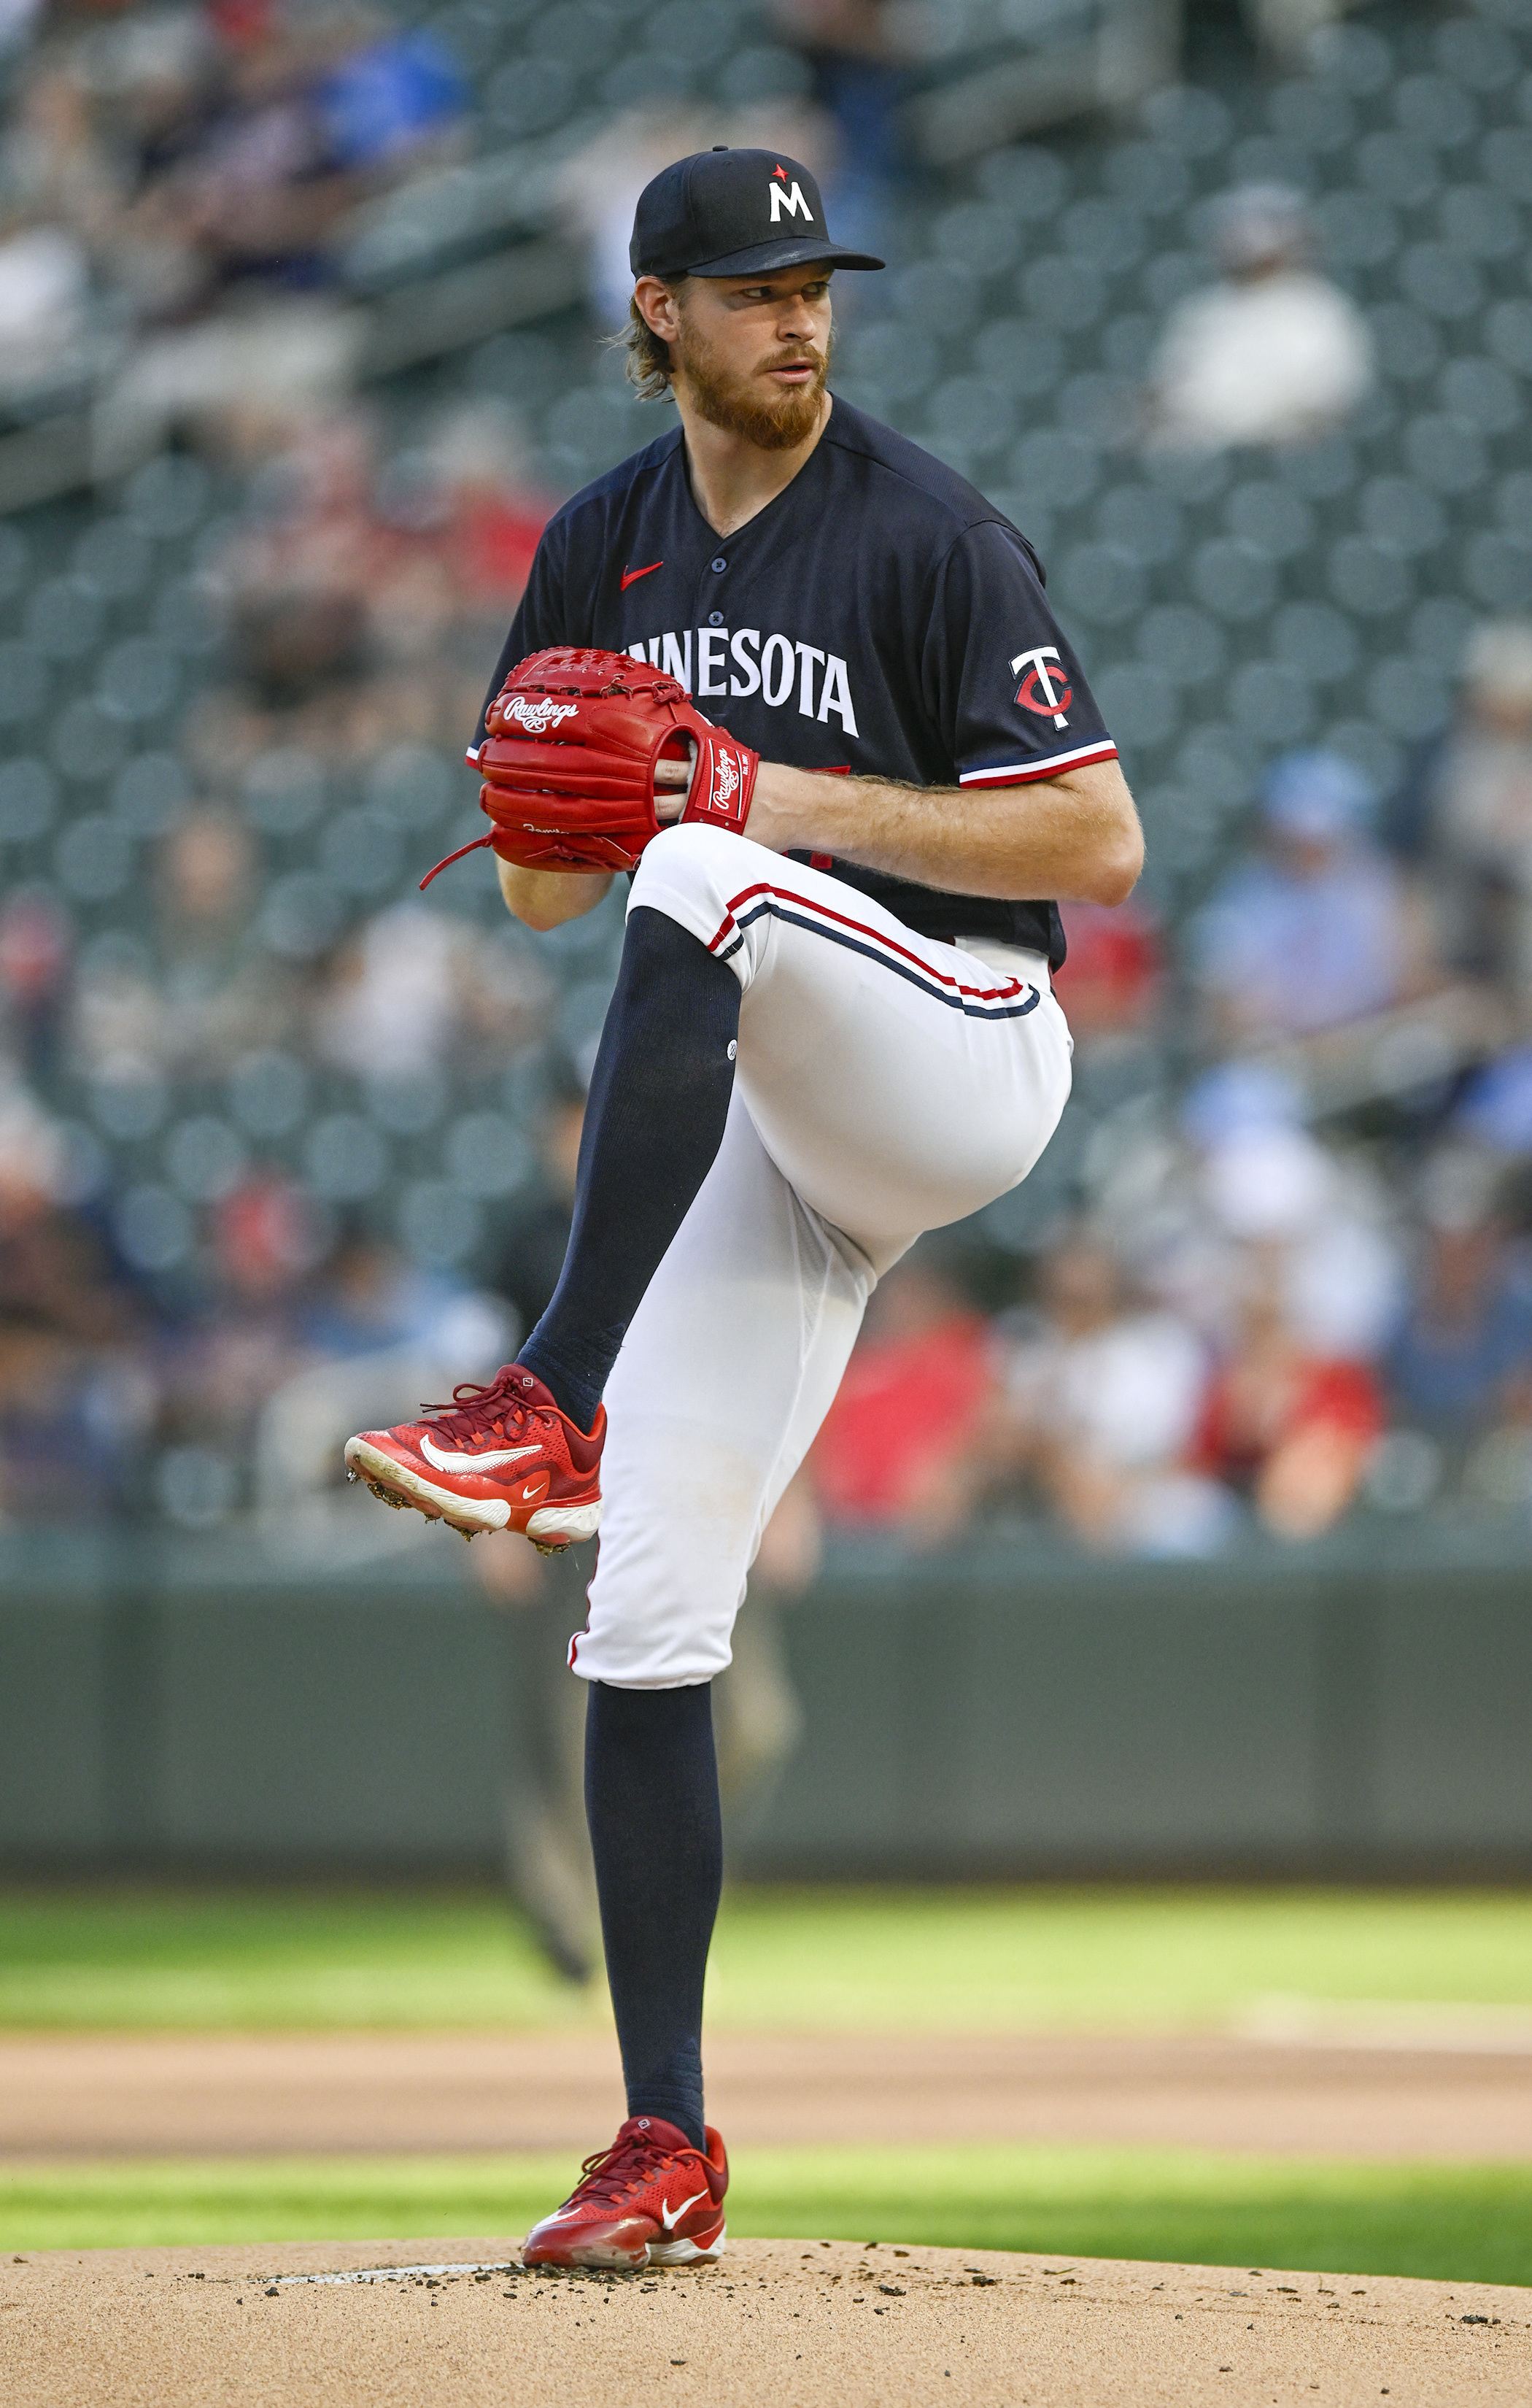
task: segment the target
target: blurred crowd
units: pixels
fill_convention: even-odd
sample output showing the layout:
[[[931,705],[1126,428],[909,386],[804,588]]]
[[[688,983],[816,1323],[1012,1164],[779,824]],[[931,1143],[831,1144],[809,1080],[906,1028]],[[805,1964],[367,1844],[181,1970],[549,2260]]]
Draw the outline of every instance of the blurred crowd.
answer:
[[[401,1411],[496,1366],[523,1325],[507,1300],[459,1268],[489,1214],[527,1180],[545,1047],[568,1011],[555,975],[502,913],[484,922],[419,897],[417,879],[477,813],[461,751],[547,512],[523,487],[515,427],[493,403],[450,408],[390,455],[367,412],[289,402],[265,417],[239,512],[222,523],[174,598],[205,622],[216,666],[177,718],[174,751],[138,752],[113,778],[110,722],[82,703],[81,741],[102,741],[111,809],[75,824],[68,882],[16,881],[0,900],[0,1519],[168,1518],[194,1528],[332,1487],[334,1443],[383,1384]],[[86,579],[66,573],[34,584],[28,618],[64,657],[91,641],[98,604]],[[0,834],[52,818],[60,781],[47,757],[23,753],[0,764]],[[208,484],[201,462],[172,452],[147,471],[156,501]]]
[[[610,61],[597,131],[580,87],[602,64],[576,7],[537,25],[534,56],[519,36],[527,9],[450,8],[422,25],[373,0],[179,0],[136,9],[115,0],[9,0],[0,18],[0,433],[74,408],[88,412],[93,474],[129,470],[174,432],[238,455],[265,446],[269,419],[341,405],[366,369],[367,311],[401,232],[415,273],[561,220],[588,244],[590,291],[606,324],[626,319],[626,244],[636,194],[660,164],[712,141],[785,143],[830,182],[846,233],[872,222],[905,165],[895,122],[909,59],[928,43],[923,11],[877,0],[783,0],[775,7],[681,11],[655,55]],[[446,172],[488,158],[553,172],[544,197],[492,215],[477,237]],[[721,64],[753,33],[756,46],[723,81],[731,96],[697,88],[696,59]],[[425,196],[422,214],[408,225],[388,208],[413,185]],[[535,156],[537,141],[567,124],[553,154]]]
[[[440,42],[359,0],[214,0],[142,11],[21,1],[8,15],[7,108],[0,139],[0,408],[24,422],[66,400],[97,395],[103,468],[144,456],[165,427],[192,419],[217,422],[333,397],[350,385],[357,330],[340,300],[339,233],[365,205],[401,181],[462,153],[468,102],[462,71]]]
[[[930,1238],[883,1281],[795,1509],[846,1532],[889,1529],[929,1546],[1018,1514],[1040,1515],[1085,1545],[1144,1554],[1211,1553],[1256,1533],[1312,1538],[1354,1506],[1410,1510],[1441,1494],[1521,1510],[1532,1490],[1532,627],[1499,622],[1472,639],[1453,723],[1421,747],[1397,792],[1379,797],[1346,758],[1318,747],[1278,755],[1260,786],[1247,843],[1193,917],[1172,931],[1136,903],[1114,914],[1067,908],[1071,954],[1059,979],[1084,1084],[1125,1065],[1128,1100],[1099,1119],[1071,1189],[1020,1252],[995,1244],[981,1222]],[[406,609],[378,563],[406,557],[405,586],[429,593],[447,519],[380,532],[360,507],[356,459],[323,450],[282,460],[279,493],[303,492],[338,538],[310,554],[277,506],[227,564],[243,678],[206,696],[187,726],[185,795],[156,840],[149,914],[81,945],[55,900],[21,887],[0,904],[0,1512],[18,1520],[165,1514],[193,1527],[327,1497],[347,1426],[490,1372],[536,1317],[563,1257],[583,1100],[617,922],[574,998],[523,931],[394,896],[400,825],[367,804],[342,822],[349,844],[382,846],[390,891],[335,931],[311,928],[262,856],[315,767],[360,742],[373,784],[431,766],[423,712],[471,713],[472,681],[374,672],[390,638],[356,637],[355,610]],[[285,590],[314,605],[308,652],[272,661],[266,600]],[[1156,1098],[1134,1095],[1133,1063],[1174,1037],[1182,1075]],[[423,1168],[401,1211],[383,1162],[392,1143]],[[157,1179],[124,1172],[139,1144],[157,1145]],[[466,1240],[450,1235],[466,1196],[479,1203]],[[63,1096],[88,1098],[89,1118],[49,1107]]]
[[[0,437],[89,395],[97,469],[117,496],[60,565],[0,522],[0,591],[17,596],[18,640],[0,644],[0,719],[24,729],[26,677],[84,678],[118,620],[100,684],[0,760],[0,842],[36,849],[0,896],[0,1523],[159,1521],[195,1530],[379,1532],[338,1491],[340,1440],[494,1370],[538,1313],[562,1261],[587,1078],[622,929],[619,905],[533,941],[468,870],[419,896],[421,873],[480,826],[461,753],[556,485],[521,404],[548,364],[530,335],[515,379],[438,380],[423,397],[358,399],[360,324],[339,263],[366,210],[468,155],[484,118],[457,46],[352,0],[214,0],[149,11],[0,5]],[[929,1547],[1025,1526],[1083,1547],[1171,1556],[1317,1538],[1353,1512],[1532,1511],[1532,623],[1465,605],[1429,664],[1453,699],[1380,776],[1320,706],[1301,745],[1269,730],[1200,876],[1114,913],[1069,905],[1060,992],[1077,1039],[1078,1101],[1034,1182],[1037,1203],[933,1235],[881,1283],[839,1398],[773,1539],[769,1578],[786,1594],[809,1574],[825,1533]],[[1381,374],[1367,316],[1325,269],[1316,218],[1293,188],[1243,177],[1201,213],[1204,268],[1181,255],[1110,403],[1110,446],[1147,526],[1181,525],[1162,466],[1237,453],[1267,514],[1312,521],[1277,474],[1364,414]],[[882,243],[912,173],[901,116],[923,18],[890,0],[778,0],[762,20],[803,69],[785,98],[614,92],[549,184],[550,212],[587,245],[590,337],[626,311],[625,239],[636,191],[670,156],[713,140],[777,140],[823,173],[841,239]],[[952,208],[941,308],[972,303],[974,247],[1011,239],[990,203]],[[861,351],[847,348],[896,404],[928,334],[890,321]],[[1037,150],[996,154],[1018,212],[1064,209],[1060,171]],[[1439,509],[1421,481],[1382,476],[1367,488],[1394,561],[1407,516]],[[541,53],[493,106],[514,132],[553,70]],[[1342,611],[1305,600],[1310,654],[1353,640]],[[1079,260],[1066,305],[1024,260],[1028,306],[1073,326]],[[1058,333],[1002,317],[985,376],[1020,326],[1045,363]],[[1089,200],[1066,212],[1081,245],[1118,209]],[[157,591],[137,563],[156,539],[181,549]],[[1216,645],[1219,627],[1186,609],[1153,614]],[[915,311],[931,262],[886,280]],[[1253,579],[1258,545],[1205,543]]]
[[[1317,1539],[1355,1507],[1410,1512],[1454,1491],[1481,1510],[1523,1511],[1532,1499],[1532,1205],[1522,1163],[1451,1139],[1425,1157],[1413,1193],[1390,1197],[1372,1162],[1314,1138],[1266,1075],[1238,1065],[1194,1090],[1143,1210],[1065,1226],[1024,1266],[1024,1299],[995,1314],[975,1307],[970,1268],[932,1243],[886,1277],[812,1465],[823,1510],[847,1528],[898,1527],[919,1547],[972,1536],[980,1520],[1038,1514],[1088,1548],[1147,1556],[1211,1555],[1264,1534],[1281,1541]]]
[[[1174,1013],[1184,1046],[1179,1089],[1149,1114],[1131,1102],[1098,1126],[1079,1194],[1026,1259],[1014,1300],[983,1312],[988,1267],[938,1232],[885,1280],[818,1453],[821,1493],[835,1517],[864,1527],[893,1523],[931,1545],[970,1529],[975,1515],[1029,1504],[1087,1544],[1142,1554],[1212,1553],[1248,1533],[1314,1538],[1355,1505],[1406,1512],[1439,1498],[1523,1513],[1532,1500],[1532,1025],[1524,969],[1532,854],[1532,624],[1494,623],[1473,637],[1453,722],[1419,747],[1396,793],[1380,797],[1346,758],[1318,747],[1279,755],[1261,783],[1246,849],[1179,930],[1158,932],[1134,904],[1113,916],[1065,910],[1072,953],[1058,981],[1084,1072]]]

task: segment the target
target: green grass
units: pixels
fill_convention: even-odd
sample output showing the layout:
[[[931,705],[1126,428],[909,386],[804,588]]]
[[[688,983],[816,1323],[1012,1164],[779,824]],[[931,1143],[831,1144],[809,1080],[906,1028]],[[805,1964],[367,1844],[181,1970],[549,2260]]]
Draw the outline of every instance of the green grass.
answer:
[[[583,1998],[548,1971],[525,1928],[493,1892],[443,1888],[393,1891],[106,1889],[13,1890],[0,1894],[0,2028],[206,2029],[543,2027],[604,2012],[594,1997]]]
[[[1525,1893],[1019,1887],[1009,1889],[737,1892],[724,1910],[709,1978],[713,2020],[730,2025],[957,2029],[1216,2026],[1276,1995],[1321,2001],[1443,2002],[1532,2007],[1532,1898]]]
[[[737,1890],[725,1901],[709,1975],[709,2015],[714,2028],[1002,2029],[1220,2026],[1275,1995],[1320,2002],[1428,2002],[1532,2009],[1532,1898],[1522,1892],[1014,1888]],[[532,2027],[605,2017],[603,1998],[572,1993],[547,1971],[523,1928],[490,1890],[213,1891],[116,1888],[0,1892],[0,2027],[71,2028],[269,2028]]]
[[[1034,2250],[1061,2266],[1088,2256],[1532,2284],[1532,2167],[1343,2164],[1151,2149],[951,2147],[923,2149],[752,2150],[738,2159],[729,2206],[733,2232]],[[289,2241],[516,2234],[566,2191],[575,2168],[562,2157],[127,2163],[0,2169],[0,2247],[7,2250],[245,2242],[265,2252]]]

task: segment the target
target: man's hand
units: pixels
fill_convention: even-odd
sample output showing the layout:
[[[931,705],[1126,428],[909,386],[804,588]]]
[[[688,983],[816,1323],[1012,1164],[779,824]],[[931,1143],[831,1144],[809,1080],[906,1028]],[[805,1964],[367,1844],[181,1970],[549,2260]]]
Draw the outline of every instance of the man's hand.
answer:
[[[661,760],[656,763],[654,774],[655,816],[663,824],[672,824],[680,820],[685,806],[695,764],[694,752],[690,761]]]
[[[611,884],[613,873],[567,872],[527,869],[495,857],[502,893],[509,911],[524,924],[540,933],[590,912],[604,898]],[[659,761],[654,775],[656,817],[664,824],[678,821],[685,804],[695,755],[691,762]]]
[[[512,914],[535,931],[543,932],[589,912],[602,900],[612,883],[612,875],[526,869],[495,857],[503,896]],[[655,816],[664,824],[678,821],[684,808],[695,757],[689,762],[661,760],[655,765]]]
[[[566,872],[529,869],[494,857],[506,907],[524,924],[539,934],[589,912],[602,901],[610,887],[614,873]]]
[[[480,807],[492,822],[491,844],[499,861],[563,882],[569,871],[601,876],[636,867],[647,844],[660,833],[654,772],[665,755],[686,775],[692,792],[673,804],[671,781],[666,781],[666,811],[738,834],[748,810],[759,756],[699,713],[680,681],[624,653],[594,647],[557,646],[537,651],[516,666],[487,710],[482,735],[471,756],[481,774]],[[568,902],[562,882],[549,889],[515,883],[505,891],[512,909],[533,924],[554,924],[591,905]]]

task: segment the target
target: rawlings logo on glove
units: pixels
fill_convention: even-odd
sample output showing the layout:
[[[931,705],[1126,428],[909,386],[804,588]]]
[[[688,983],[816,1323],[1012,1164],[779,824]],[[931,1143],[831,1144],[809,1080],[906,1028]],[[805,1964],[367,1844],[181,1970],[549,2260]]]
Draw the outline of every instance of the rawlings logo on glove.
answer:
[[[547,699],[536,702],[519,695],[504,706],[503,718],[516,721],[529,735],[541,735],[563,721],[576,715],[577,706],[573,704],[559,704]]]
[[[659,760],[693,761],[682,822],[700,820],[743,832],[760,757],[704,718],[679,682],[623,653],[561,646],[537,652],[517,666],[490,710],[477,764],[481,775],[480,808],[494,823],[493,831],[437,864],[422,884],[468,852],[489,844],[500,858],[526,867],[597,872],[631,869],[663,827],[656,814],[654,775]]]

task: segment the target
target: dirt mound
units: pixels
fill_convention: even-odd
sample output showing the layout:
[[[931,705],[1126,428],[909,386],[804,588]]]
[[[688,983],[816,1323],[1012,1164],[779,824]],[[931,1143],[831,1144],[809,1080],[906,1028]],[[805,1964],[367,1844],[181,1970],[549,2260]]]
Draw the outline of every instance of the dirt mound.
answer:
[[[1216,2401],[1244,2408],[1328,2408],[1389,2399],[1391,2408],[1525,2402],[1532,2396],[1532,2291],[1368,2277],[1041,2258],[1009,2254],[805,2242],[737,2242],[718,2266],[629,2278],[532,2276],[520,2270],[508,2240],[458,2241],[42,2254],[0,2266],[0,2392],[9,2408],[205,2408],[208,2402],[304,2408],[626,2408],[635,2400],[741,2408],[1131,2408]]]

